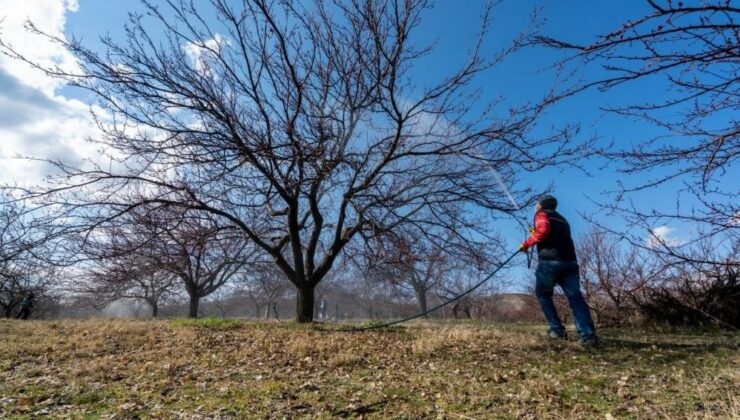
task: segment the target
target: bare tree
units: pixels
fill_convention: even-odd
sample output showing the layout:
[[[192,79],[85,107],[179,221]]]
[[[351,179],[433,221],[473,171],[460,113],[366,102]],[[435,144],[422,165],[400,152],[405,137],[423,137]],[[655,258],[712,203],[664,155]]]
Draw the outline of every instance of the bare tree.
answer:
[[[1,201],[0,214],[0,265],[5,271],[8,264],[17,259],[27,249],[26,236],[29,227],[23,220],[23,216],[18,206],[4,197],[0,196]]]
[[[416,300],[420,312],[426,312],[428,308],[428,302],[429,294],[443,282],[443,277],[452,267],[451,257],[445,254],[442,249],[418,238],[414,238],[409,235],[399,235],[392,237],[388,237],[383,252],[382,259],[374,262],[376,271],[383,272],[387,283],[397,288],[402,293],[410,292]]]
[[[38,297],[47,294],[56,286],[57,274],[53,268],[37,257],[46,232],[43,220],[31,218],[27,213],[25,208],[4,195],[0,195],[0,307],[5,317],[11,317],[13,312],[27,295],[32,292]]]
[[[229,283],[219,288],[210,295],[208,301],[207,300],[208,307],[215,308],[219,316],[223,319],[230,315],[233,315],[239,303],[244,297],[239,293],[238,286],[233,282],[229,282]]]
[[[2,208],[0,206],[0,304],[6,318],[10,317],[14,308],[19,305],[27,292],[20,284],[23,277],[20,269],[17,265],[17,261],[23,252],[24,245],[23,240],[25,227],[22,223],[21,216],[16,208],[5,202]]]
[[[582,287],[589,305],[595,313],[600,324],[615,325],[636,320],[638,314],[644,320],[664,322],[674,325],[716,325],[737,328],[740,312],[736,309],[740,293],[740,285],[737,281],[738,246],[725,250],[708,236],[684,251],[689,258],[679,261],[658,251],[651,251],[620,240],[618,236],[596,228],[580,238],[578,250],[582,276]]]
[[[172,226],[166,226],[161,234],[162,247],[159,254],[154,255],[163,269],[177,277],[182,283],[189,298],[188,317],[197,317],[200,299],[209,295],[223,286],[242,269],[246,266],[254,252],[240,234],[236,235],[233,229],[219,227],[209,218],[200,218],[186,217]]]
[[[29,293],[33,293],[36,298],[34,306],[38,307],[40,298],[50,293],[56,284],[57,274],[53,269],[40,264],[35,264],[25,260],[23,264],[13,264],[11,268],[3,267],[0,273],[0,308],[6,318],[10,318],[23,300]]]
[[[461,292],[466,289],[458,289],[466,282],[454,280],[459,276],[467,277],[461,274],[468,269],[471,275],[476,268],[483,269],[486,261],[494,261],[486,254],[490,247],[482,243],[476,243],[477,248],[465,243],[456,242],[454,238],[445,239],[445,248],[438,246],[433,242],[406,233],[389,236],[383,241],[383,246],[375,259],[371,260],[375,270],[384,273],[387,282],[404,292],[411,292],[415,298],[421,312],[427,312],[429,298],[441,294],[451,297],[453,290]],[[461,309],[465,305],[465,299],[458,304]],[[472,296],[467,298],[467,304],[472,303]]]
[[[232,228],[220,226],[206,214],[183,211],[173,208],[149,206],[137,208],[99,226],[93,238],[86,234],[71,244],[83,254],[80,262],[94,261],[98,267],[88,268],[88,274],[78,289],[84,293],[112,300],[119,298],[141,298],[152,306],[153,314],[157,316],[159,300],[178,292],[176,285],[186,292],[189,298],[189,317],[198,317],[199,301],[217,290],[246,265],[254,253],[242,236]]]
[[[394,293],[388,282],[387,271],[378,268],[368,264],[369,260],[357,258],[347,259],[346,269],[345,273],[350,278],[345,283],[348,291],[352,296],[351,305],[362,308],[363,315],[369,319],[373,319],[383,316],[390,317],[390,304]]]
[[[159,225],[156,214],[144,211],[135,211],[98,230],[94,238],[75,238],[69,241],[76,250],[77,265],[73,269],[82,273],[71,286],[72,290],[91,302],[93,307],[101,308],[119,299],[128,299],[143,300],[151,307],[152,317],[158,317],[161,303],[176,293],[179,278],[167,269],[167,264],[172,262],[167,259],[167,248],[164,241],[165,229]]]
[[[455,273],[448,279],[439,286],[435,292],[436,296],[442,301],[450,300],[460,295],[471,287],[475,283],[474,279],[468,276],[458,275]],[[469,319],[473,318],[473,310],[481,300],[476,298],[482,295],[483,291],[479,289],[473,294],[466,295],[452,303],[449,307],[452,313],[452,317],[456,319],[463,315]]]
[[[44,213],[38,212],[34,213],[21,202],[10,196],[0,192],[0,273],[4,270],[12,270],[12,265],[35,259],[41,259],[43,253],[49,251],[43,247],[47,238],[51,235],[49,221]]]
[[[453,318],[458,318],[463,315],[467,318],[480,318],[486,315],[487,306],[493,301],[493,297],[507,288],[511,283],[504,274],[497,274],[476,290],[453,302],[450,306]],[[490,273],[490,265],[496,264],[492,258],[489,264],[482,265],[470,264],[462,264],[446,273],[443,280],[435,292],[440,301],[447,301],[463,294]]]
[[[384,312],[387,317],[391,315],[388,307],[391,300],[390,289],[386,287],[386,283],[378,280],[374,273],[364,272],[360,272],[354,282],[350,283],[350,287],[354,286],[355,304],[364,308],[365,316],[369,319],[375,319],[383,315]]]
[[[625,22],[614,30],[599,36],[591,42],[579,45],[563,40],[537,35],[531,38],[532,43],[572,52],[560,65],[567,66],[574,62],[581,68],[600,67],[596,78],[582,79],[559,93],[560,97],[569,96],[587,89],[611,90],[641,81],[668,85],[669,94],[658,98],[646,98],[637,92],[630,95],[634,101],[607,109],[618,114],[645,120],[664,131],[656,137],[643,139],[633,147],[613,148],[603,151],[605,157],[625,163],[620,169],[623,173],[646,175],[635,185],[621,185],[616,200],[602,205],[608,210],[618,212],[626,217],[630,226],[639,228],[639,234],[622,234],[634,246],[642,247],[644,233],[666,222],[700,224],[701,236],[715,236],[737,241],[740,212],[736,198],[740,192],[737,188],[737,160],[740,155],[740,125],[736,113],[740,105],[740,42],[740,8],[730,0],[708,0],[697,2],[662,0],[646,0],[646,14]],[[658,186],[679,180],[686,185],[682,194],[695,199],[691,207],[677,196],[675,211],[642,211],[627,200],[625,194]],[[661,240],[655,250],[676,259],[692,263],[690,247],[682,248]],[[659,176],[655,178],[656,169],[662,169]]]
[[[294,2],[259,0],[235,2],[211,0],[208,12],[187,1],[168,1],[164,9],[146,0],[147,15],[131,15],[125,44],[103,37],[106,52],[100,54],[77,41],[46,35],[76,55],[82,70],[79,75],[29,62],[18,49],[0,42],[1,51],[96,95],[104,112],[98,115],[102,136],[93,140],[111,150],[113,164],[76,168],[52,161],[61,174],[48,186],[24,190],[27,198],[61,207],[65,220],[83,220],[90,230],[139,206],[156,204],[206,212],[237,229],[268,256],[296,288],[297,321],[309,323],[313,319],[314,291],[350,242],[366,240],[403,228],[442,246],[449,236],[473,243],[490,235],[476,208],[508,214],[515,211],[490,172],[493,167],[508,185],[515,185],[518,170],[534,171],[555,164],[572,163],[586,148],[570,146],[571,126],[540,138],[531,131],[544,108],[530,103],[511,105],[499,102],[481,103],[472,82],[515,50],[512,46],[495,54],[483,53],[482,47],[492,14],[490,5],[483,9],[480,36],[474,40],[467,61],[440,82],[419,87],[413,65],[435,48],[416,45],[413,35],[431,1],[380,2],[361,0]],[[522,202],[530,202],[534,192],[523,188],[512,192]],[[204,19],[205,13],[215,13],[217,20]]]
[[[650,253],[641,250],[626,243],[621,243],[616,235],[595,228],[578,238],[578,254],[581,271],[581,284],[587,302],[601,325],[619,325],[634,317],[637,308],[633,301],[661,277],[662,266],[657,258]]]
[[[259,318],[261,313],[261,309],[264,308],[263,315],[265,319],[269,318],[272,305],[282,298],[291,284],[284,277],[284,276],[274,265],[262,263],[252,265],[249,270],[239,274],[236,279],[239,288],[243,290],[249,297],[255,308],[255,317]]]
[[[97,267],[88,269],[82,282],[78,282],[75,291],[96,300],[98,305],[115,301],[119,299],[125,299],[144,300],[151,308],[151,316],[155,318],[159,316],[159,309],[162,303],[173,296],[179,284],[178,278],[173,274],[152,263],[152,259],[140,253],[131,253],[125,255],[106,259]]]
[[[691,259],[689,263],[676,264],[672,258],[665,258],[659,253],[654,254],[663,263],[658,281],[653,282],[645,292],[635,297],[635,302],[647,320],[675,325],[690,326],[715,326],[737,330],[740,326],[740,287],[737,267],[739,263],[740,247],[736,242],[731,249],[719,250],[712,238],[707,238],[692,247]]]

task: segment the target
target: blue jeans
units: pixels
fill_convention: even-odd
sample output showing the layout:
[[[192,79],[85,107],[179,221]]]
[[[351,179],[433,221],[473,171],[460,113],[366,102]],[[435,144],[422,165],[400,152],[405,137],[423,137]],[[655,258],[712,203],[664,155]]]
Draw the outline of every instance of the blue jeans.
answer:
[[[561,261],[546,261],[539,262],[535,275],[536,277],[535,293],[551,330],[561,336],[565,334],[565,329],[557,313],[553,300],[554,285],[560,285],[567,298],[575,321],[576,329],[581,339],[590,339],[596,336],[593,322],[587,305],[580,290],[580,284],[579,267],[577,262]]]

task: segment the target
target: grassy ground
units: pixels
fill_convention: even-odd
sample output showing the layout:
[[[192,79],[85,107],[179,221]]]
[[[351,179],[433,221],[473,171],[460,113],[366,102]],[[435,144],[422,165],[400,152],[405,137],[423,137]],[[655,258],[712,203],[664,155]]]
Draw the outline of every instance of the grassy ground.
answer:
[[[20,322],[0,320],[0,417],[110,417],[206,418],[223,417],[318,418],[340,417],[403,418],[737,418],[740,407],[740,334],[660,334],[618,330],[602,330],[603,348],[586,352],[572,342],[553,343],[538,335],[542,326],[500,325],[416,325],[390,330],[361,333],[326,333],[309,326],[209,320]]]

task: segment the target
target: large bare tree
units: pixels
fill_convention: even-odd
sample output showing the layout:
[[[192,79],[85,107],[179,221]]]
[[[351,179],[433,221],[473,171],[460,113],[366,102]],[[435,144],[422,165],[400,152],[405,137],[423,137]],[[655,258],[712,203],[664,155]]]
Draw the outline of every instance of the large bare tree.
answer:
[[[49,74],[95,94],[99,100],[100,137],[91,139],[109,150],[112,163],[76,168],[52,161],[61,173],[48,187],[26,189],[27,197],[62,209],[64,220],[82,220],[91,230],[142,205],[172,206],[207,213],[236,228],[267,255],[296,288],[298,322],[312,322],[315,290],[350,241],[368,240],[402,228],[442,246],[448,237],[474,244],[490,234],[480,209],[509,213],[515,212],[490,170],[496,170],[504,182],[513,187],[518,170],[532,171],[557,163],[570,163],[583,149],[569,145],[573,126],[539,137],[530,132],[544,108],[533,103],[481,102],[474,82],[516,49],[513,45],[494,54],[483,48],[492,14],[490,5],[482,8],[481,34],[471,42],[468,58],[454,71],[435,83],[419,84],[420,60],[435,49],[418,43],[414,35],[432,2],[425,0],[393,1],[348,0],[295,2],[260,0],[211,0],[207,5],[175,0],[160,3],[144,0],[148,15],[131,14],[123,43],[104,37],[105,52],[98,52],[77,41],[48,36],[76,55],[81,71],[75,75],[58,68],[41,68]],[[0,42],[1,51],[26,62],[22,51]],[[524,203],[534,195],[526,188],[512,191]]]

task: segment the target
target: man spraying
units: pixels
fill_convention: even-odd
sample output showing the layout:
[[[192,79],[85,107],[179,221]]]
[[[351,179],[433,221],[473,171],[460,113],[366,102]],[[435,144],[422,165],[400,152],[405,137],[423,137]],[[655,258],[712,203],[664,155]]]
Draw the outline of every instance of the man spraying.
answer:
[[[525,251],[530,247],[536,244],[538,255],[538,266],[535,274],[536,278],[535,293],[549,325],[548,336],[555,339],[567,339],[566,331],[557,313],[553,300],[554,285],[559,285],[565,294],[574,317],[576,328],[580,337],[579,342],[586,347],[596,346],[598,342],[590,312],[581,292],[579,271],[574,244],[571,235],[569,224],[565,218],[556,211],[557,203],[556,198],[550,195],[544,195],[539,199],[535,209],[534,226],[531,236],[519,246],[520,251]]]
[[[20,311],[16,318],[17,319],[21,319],[26,320],[30,316],[33,305],[34,294],[31,291],[23,300],[20,306]]]

